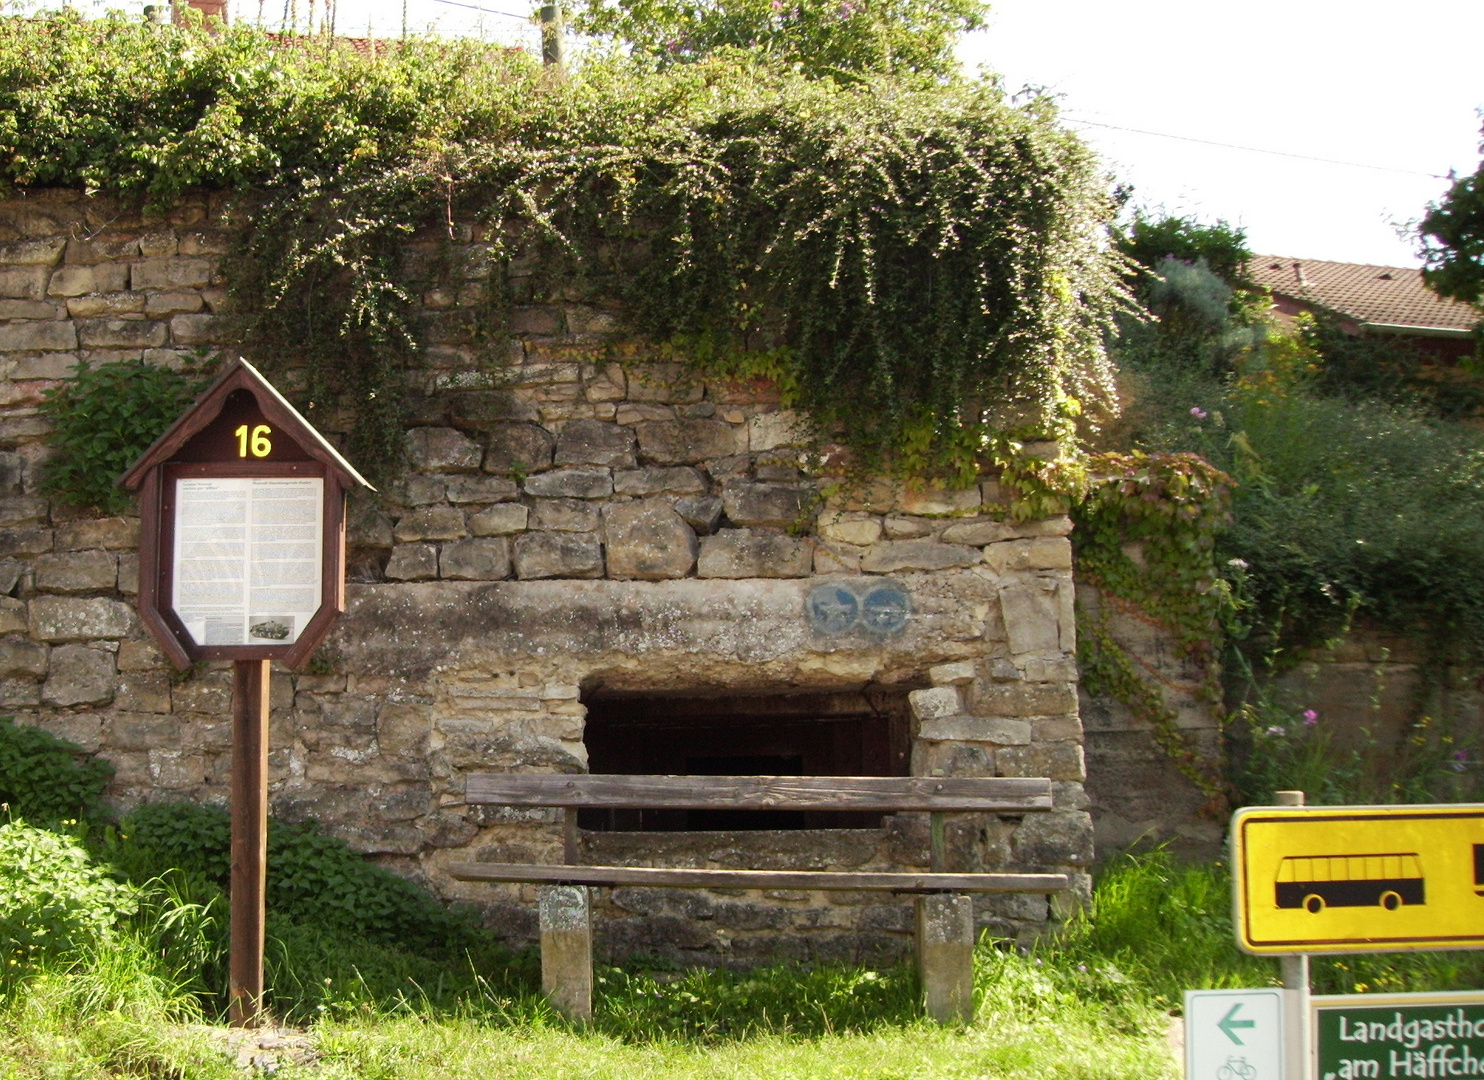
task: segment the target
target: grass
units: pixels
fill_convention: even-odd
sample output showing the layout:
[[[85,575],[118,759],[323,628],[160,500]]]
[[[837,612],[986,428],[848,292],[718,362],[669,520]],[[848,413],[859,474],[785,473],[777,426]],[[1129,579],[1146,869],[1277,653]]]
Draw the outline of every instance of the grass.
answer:
[[[1240,954],[1232,943],[1227,877],[1221,866],[1183,867],[1160,852],[1123,860],[1100,876],[1090,912],[1030,952],[985,942],[976,956],[976,1025],[966,1030],[942,1030],[921,1018],[910,970],[780,966],[742,973],[599,968],[593,1023],[571,1026],[539,999],[530,955],[443,964],[441,985],[430,962],[384,946],[330,941],[305,932],[278,947],[279,1000],[312,1029],[320,1057],[312,1066],[285,1066],[278,1076],[394,1080],[622,1078],[629,1080],[750,1077],[903,1079],[914,1078],[1161,1080],[1179,1074],[1166,1046],[1166,1028],[1185,988],[1269,985],[1277,981],[1276,963]],[[135,924],[104,948],[32,976],[0,1004],[0,1080],[53,1080],[128,1076],[185,1080],[239,1076],[210,1034],[194,972],[161,961],[161,933]],[[1484,985],[1484,961],[1479,954],[1421,954],[1413,956],[1343,957],[1315,962],[1316,989],[1323,991],[1452,989]]]

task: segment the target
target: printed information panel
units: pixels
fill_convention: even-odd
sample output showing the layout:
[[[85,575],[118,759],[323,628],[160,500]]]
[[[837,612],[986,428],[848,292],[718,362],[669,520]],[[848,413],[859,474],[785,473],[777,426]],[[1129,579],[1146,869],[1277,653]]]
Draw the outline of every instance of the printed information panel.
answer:
[[[292,644],[321,605],[324,479],[318,478],[192,478],[176,480],[174,517],[173,610],[197,646]]]
[[[1484,1077],[1484,992],[1327,996],[1310,998],[1314,1022],[1318,1080],[1423,1080]]]
[[[1400,951],[1484,947],[1484,806],[1474,804],[1375,807],[1245,808],[1234,815],[1232,829],[1235,910],[1239,945],[1253,953]]]

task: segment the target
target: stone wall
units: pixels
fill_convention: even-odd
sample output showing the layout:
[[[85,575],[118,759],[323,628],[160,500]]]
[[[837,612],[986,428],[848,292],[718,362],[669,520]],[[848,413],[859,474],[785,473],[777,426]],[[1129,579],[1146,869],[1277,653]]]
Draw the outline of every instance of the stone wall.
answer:
[[[352,506],[349,610],[308,671],[273,675],[271,793],[276,814],[309,817],[444,896],[484,904],[491,923],[518,939],[533,932],[533,891],[454,883],[442,869],[455,860],[557,861],[561,839],[550,812],[464,806],[463,777],[472,770],[583,771],[585,701],[600,693],[771,694],[893,689],[910,695],[912,773],[1051,777],[1057,809],[1022,818],[963,817],[950,830],[957,867],[1070,870],[1084,893],[1092,850],[1074,666],[1075,630],[1067,518],[1009,526],[992,477],[966,491],[876,489],[846,498],[804,466],[792,420],[768,385],[690,380],[615,332],[614,312],[577,304],[517,307],[497,357],[475,343],[473,324],[487,266],[477,232],[464,229],[453,253],[466,269],[455,283],[424,281],[420,316],[430,367],[408,404],[407,477],[392,490]],[[39,494],[46,428],[37,401],[78,363],[135,358],[168,365],[226,338],[221,262],[227,245],[204,198],[154,218],[73,193],[29,194],[0,204],[0,708],[111,760],[118,772],[108,795],[119,808],[159,798],[226,802],[230,680],[224,664],[173,675],[135,617],[137,520],[83,515]],[[797,893],[725,895],[617,889],[600,893],[604,948],[706,958],[855,957],[898,952],[910,936],[910,904],[887,896]],[[587,833],[586,855],[660,865],[926,867],[926,821],[902,814],[882,828],[740,833]],[[1056,916],[1041,896],[983,899],[978,921],[1008,936],[1031,936]],[[408,275],[449,253],[432,237],[408,244]],[[844,618],[875,595],[904,618]]]

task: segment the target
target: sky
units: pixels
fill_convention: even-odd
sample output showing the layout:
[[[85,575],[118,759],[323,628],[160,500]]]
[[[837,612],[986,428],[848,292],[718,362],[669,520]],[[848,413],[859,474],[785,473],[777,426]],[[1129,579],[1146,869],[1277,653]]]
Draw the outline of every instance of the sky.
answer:
[[[1420,264],[1409,227],[1447,190],[1449,170],[1470,174],[1478,166],[1484,65],[1467,59],[1484,36],[1484,0],[1244,0],[1239,4],[1197,0],[992,0],[989,27],[964,40],[958,55],[968,69],[996,71],[1010,91],[1039,86],[1059,97],[1064,119],[1097,149],[1116,181],[1133,187],[1135,206],[1241,226],[1258,254],[1410,266]],[[539,52],[539,36],[527,17],[532,0],[338,0],[338,32],[393,37],[403,31],[469,34]],[[314,0],[232,0],[234,17],[276,24],[292,9],[305,19]],[[139,9],[146,0],[70,0],[76,7]],[[58,0],[30,0],[33,7],[56,7]]]
[[[973,70],[984,66],[1000,74],[1008,90],[1038,85],[1059,96],[1064,117],[1096,148],[1119,181],[1134,185],[1134,204],[1211,221],[1222,219],[1245,229],[1252,249],[1262,254],[1404,266],[1419,265],[1414,238],[1396,235],[1447,190],[1449,169],[1471,174],[1478,165],[1484,66],[1467,58],[1484,35],[1484,3],[1479,0],[1245,0],[1241,4],[1191,0],[996,0],[988,29],[966,39],[958,55]],[[1336,165],[1283,156],[1279,153],[1350,163]],[[1251,149],[1229,149],[1186,140],[1204,140]]]

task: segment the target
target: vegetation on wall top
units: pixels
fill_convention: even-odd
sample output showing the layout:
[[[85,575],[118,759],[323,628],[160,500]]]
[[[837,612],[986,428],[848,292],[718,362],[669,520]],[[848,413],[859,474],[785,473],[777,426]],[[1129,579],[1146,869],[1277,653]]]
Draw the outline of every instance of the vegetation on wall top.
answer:
[[[418,339],[398,254],[414,230],[478,220],[496,272],[487,328],[498,334],[510,306],[585,290],[587,299],[617,304],[637,331],[716,371],[772,375],[822,434],[852,446],[859,465],[881,467],[909,442],[937,466],[959,467],[986,446],[990,428],[1053,428],[1110,395],[1102,332],[1122,298],[1119,264],[1103,242],[1110,205],[1096,161],[1042,99],[1014,106],[993,84],[864,73],[850,86],[744,54],[663,67],[614,59],[592,62],[566,80],[546,80],[531,60],[468,43],[405,42],[373,58],[323,40],[284,46],[246,27],[220,33],[66,16],[0,22],[0,170],[11,183],[80,185],[167,201],[192,186],[252,189],[236,216],[242,256],[232,261],[248,344],[310,369],[309,400],[348,404],[360,420],[350,450],[373,469],[394,445],[403,375],[417,363]],[[515,256],[534,256],[542,272],[514,283],[506,274]]]

